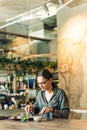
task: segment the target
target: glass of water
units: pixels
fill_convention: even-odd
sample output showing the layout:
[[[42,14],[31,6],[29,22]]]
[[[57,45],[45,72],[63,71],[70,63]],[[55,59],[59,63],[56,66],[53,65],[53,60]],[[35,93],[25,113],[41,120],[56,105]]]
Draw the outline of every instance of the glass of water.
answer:
[[[21,122],[28,122],[28,112],[24,112],[20,114]]]

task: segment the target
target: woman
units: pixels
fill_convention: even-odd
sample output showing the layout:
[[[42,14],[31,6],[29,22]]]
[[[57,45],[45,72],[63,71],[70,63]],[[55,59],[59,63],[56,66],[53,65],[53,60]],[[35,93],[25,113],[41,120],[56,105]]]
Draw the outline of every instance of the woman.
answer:
[[[39,114],[43,116],[43,117],[50,118],[68,118],[69,116],[69,114],[70,112],[68,99],[65,93],[62,89],[58,88],[58,87],[53,81],[53,77],[51,73],[46,69],[41,70],[38,74],[37,78],[37,82],[39,86],[41,89],[38,93],[38,95],[37,95],[35,103],[32,105],[33,104],[28,105],[25,107],[25,111],[29,112],[33,111],[35,114]]]

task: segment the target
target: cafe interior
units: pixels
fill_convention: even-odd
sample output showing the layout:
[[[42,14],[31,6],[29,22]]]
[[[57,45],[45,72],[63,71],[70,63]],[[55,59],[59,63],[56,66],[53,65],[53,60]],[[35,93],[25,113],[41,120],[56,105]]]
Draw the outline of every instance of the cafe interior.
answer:
[[[23,130],[42,130],[46,129],[51,130],[55,129],[56,130],[78,130],[82,129],[87,130],[87,103],[86,105],[87,99],[87,72],[86,74],[87,66],[87,29],[87,0],[19,0],[15,1],[9,0],[0,0],[0,123],[0,127],[4,130],[12,130],[16,129]],[[26,105],[31,102],[34,103],[38,92],[39,91],[39,87],[37,83],[37,75],[39,71],[44,68],[47,68],[53,75],[53,80],[60,88],[64,90],[68,97],[70,106],[70,114],[69,119],[56,119],[48,121],[43,120],[38,123],[34,123],[31,119],[26,123],[21,122],[19,118],[9,118],[12,117],[17,117],[23,112]],[[12,101],[13,105],[7,105]],[[22,126],[20,129],[20,125]],[[49,125],[51,126],[49,129]]]

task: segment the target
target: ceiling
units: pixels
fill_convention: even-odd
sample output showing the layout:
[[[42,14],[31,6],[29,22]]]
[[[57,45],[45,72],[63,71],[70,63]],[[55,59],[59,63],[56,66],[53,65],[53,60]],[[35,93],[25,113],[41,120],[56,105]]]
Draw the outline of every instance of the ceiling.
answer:
[[[53,29],[57,26],[56,23],[56,15],[48,16],[48,12],[46,12],[48,9],[49,8],[45,8],[46,16],[45,18],[41,19],[42,18],[37,18],[29,20],[25,20],[17,23],[15,23],[9,26],[1,28],[0,31],[0,32],[8,33],[14,35],[12,34],[17,34],[19,36],[24,36],[24,38],[31,36],[32,39],[44,41],[49,41],[56,37],[57,36],[56,29],[55,30]],[[17,19],[12,20],[9,22],[7,22],[8,19],[12,19],[14,17],[18,17],[16,16],[22,15],[27,12],[28,12],[28,15],[30,15],[30,11],[31,9],[32,11],[33,16],[35,13],[37,16],[36,12],[37,12],[39,7],[44,8],[43,5],[48,4],[49,4],[49,0],[19,0],[15,1],[11,0],[0,0],[0,27],[9,23],[12,22],[19,20],[21,17],[15,18]],[[28,46],[29,46],[26,42],[28,43],[29,41],[25,39],[20,38],[21,39],[17,38],[15,39],[11,39],[15,42],[13,44],[15,48],[16,46],[16,51],[19,50],[18,46],[21,41],[25,44],[26,44],[26,47],[23,48],[23,46],[19,53],[24,51],[21,51],[25,48],[25,51]],[[6,38],[8,43],[9,36],[8,38],[5,34],[5,36],[1,33],[0,36],[0,42],[1,42]],[[52,0],[51,4],[57,7],[59,4],[57,0]],[[37,10],[35,11],[33,11],[33,10]],[[5,48],[0,48],[3,49]],[[26,16],[25,14],[24,16]],[[25,43],[24,41],[25,40]],[[7,52],[7,49],[6,50]]]
[[[44,20],[38,19],[34,19],[26,21],[23,21],[19,23],[13,24],[9,26],[5,27],[1,29],[0,28],[0,32],[2,32],[12,34],[12,37],[11,37],[7,35],[0,34],[0,42],[2,42],[4,45],[0,45],[0,51],[3,56],[7,56],[8,57],[12,55],[12,56],[17,57],[26,57],[27,51],[29,55],[30,54],[32,49],[32,54],[37,54],[37,51],[32,46],[34,45],[27,44],[30,42],[28,38],[27,40],[26,37],[30,37],[35,40],[32,41],[36,43],[39,41],[37,40],[39,40],[45,43],[46,43],[55,38],[56,38],[57,34],[57,30],[55,28],[55,30],[53,29],[57,26],[56,23],[56,17],[54,14],[53,16],[46,18],[42,19]],[[0,0],[0,26],[7,24],[6,20],[21,15],[19,14],[24,14],[24,13],[37,8],[43,6],[43,4],[48,0],[19,0],[15,1],[9,0]],[[12,44],[8,44],[8,46],[4,43],[8,43],[9,41],[10,38],[13,42]],[[14,34],[17,34],[17,36],[23,36],[24,38],[24,39],[21,37],[13,37]],[[59,5],[54,3],[55,7],[56,6]],[[17,20],[15,19],[10,22]],[[32,56],[35,57],[35,56],[36,55]],[[55,1],[57,0],[52,0]],[[6,41],[4,42],[1,41]],[[36,44],[35,47],[36,49]],[[2,57],[1,55],[0,57]],[[4,40],[5,39],[7,40]]]
[[[47,18],[41,19],[43,20],[37,18],[35,19],[22,21],[0,29],[0,58],[2,58],[2,55],[8,57],[8,58],[12,56],[17,57],[22,57],[25,59],[27,55],[31,53],[31,48],[32,50],[32,54],[37,54],[36,50],[34,49],[33,44],[34,42],[38,42],[41,41],[46,43],[50,41],[51,39],[56,37],[57,35],[56,31],[53,30],[54,27],[56,27],[56,16],[54,15],[52,16]],[[33,10],[43,6],[46,3],[50,3],[44,0],[19,0],[15,1],[11,0],[0,0],[0,27],[7,24],[8,23],[16,21],[14,20],[19,20],[20,17],[13,20],[9,22],[5,21],[8,19],[12,19],[11,18],[19,16],[21,13],[21,15],[27,12],[29,12],[28,16],[29,14],[30,16],[30,10]],[[30,33],[31,33],[31,41],[33,38],[33,42],[31,45],[29,44],[30,40],[26,37],[30,37]],[[10,35],[6,35],[2,34],[2,32],[12,34],[10,37]],[[53,0],[54,2],[51,4],[53,4],[56,6],[58,5],[55,3],[53,3],[58,0]],[[38,55],[33,55],[33,57],[38,57]],[[14,33],[18,35],[15,37]],[[36,13],[35,10],[32,14]],[[45,55],[46,58],[49,55]],[[23,36],[24,37],[19,37],[19,36]],[[42,35],[37,35],[40,34]],[[48,14],[47,15],[48,17]],[[36,45],[35,46],[36,48]]]
[[[52,39],[57,37],[57,29],[54,28],[57,27],[56,19],[56,15],[54,14],[50,14],[49,11],[49,3],[51,2],[52,5],[56,7],[57,10],[61,5],[62,5],[68,1],[69,0],[0,0],[0,27],[6,24],[7,24],[6,20],[21,15],[19,14],[24,14],[24,13],[29,11],[30,13],[30,10],[37,9],[38,7],[42,7],[44,10],[46,14],[46,16],[45,17],[41,19],[37,18],[36,19],[28,20],[28,23],[27,21],[23,21],[19,23],[10,25],[10,26],[0,29],[0,32],[4,32],[4,33],[8,32],[12,34],[17,34],[23,36],[29,36],[28,32],[32,35],[30,35],[33,39],[40,40],[44,41],[43,40],[47,41],[52,40]],[[16,48],[17,54],[19,51],[20,50],[22,56],[22,52],[27,49],[29,45],[26,42],[26,37],[25,39],[17,37],[16,38],[12,40],[14,40],[13,46],[14,44],[14,48]],[[75,6],[84,2],[87,2],[87,0],[73,0],[69,5],[70,7]],[[2,40],[6,38],[8,37],[6,36],[4,37],[2,33],[0,33],[0,39]],[[21,40],[24,45],[25,42],[26,46],[26,47],[23,46],[22,49],[18,48],[19,47],[19,43],[22,47],[21,42]],[[35,11],[31,14],[36,14],[37,11]],[[16,19],[13,20],[9,22],[12,22],[16,20]],[[3,48],[0,49],[3,50]],[[42,12],[41,10],[40,12]],[[53,12],[52,10],[51,12]],[[44,5],[46,6],[43,6]]]
[[[28,15],[32,14],[35,18],[30,19],[15,23],[15,24],[10,25],[6,27],[0,28],[0,32],[8,32],[13,34],[17,34],[23,36],[30,36],[34,39],[43,41],[49,41],[57,37],[57,26],[56,13],[52,13],[68,1],[70,0],[14,0],[16,1],[10,0],[0,0],[0,27],[9,23],[19,20],[20,17],[14,19],[8,22],[6,21],[9,19],[13,19],[11,18],[16,17],[25,13],[26,12],[28,12]],[[75,6],[79,4],[87,1],[87,0],[73,0],[69,5],[70,7]],[[17,45],[17,39],[18,39],[18,44],[20,42],[22,41],[23,43],[23,38],[22,40],[21,38],[19,42],[19,37],[14,40],[14,43],[16,41],[15,45],[13,42],[13,46],[14,45],[18,46],[19,44]],[[0,39],[1,41],[6,38],[8,37],[6,36],[5,38],[1,33],[0,35]],[[43,16],[42,12],[44,11],[45,16]],[[24,43],[26,43],[26,38],[25,41]],[[37,17],[40,16],[40,18]],[[38,11],[38,15],[37,13]],[[27,46],[26,47],[27,49]],[[16,49],[17,51],[17,48]],[[18,50],[19,52],[19,49]],[[21,51],[22,53],[22,50]]]
[[[16,16],[20,14],[24,13],[34,7],[38,4],[42,4],[40,3],[44,0],[14,0],[16,1],[10,0],[0,0],[0,25],[4,25],[2,24],[5,23],[6,19],[8,19]]]
[[[16,1],[10,0],[0,0],[0,26],[2,26],[8,23],[5,21],[7,20],[20,15],[21,14],[25,14],[23,13],[30,11],[30,10],[34,10],[36,11],[32,11],[33,16],[34,15],[36,14],[35,18],[36,16],[37,18],[37,16],[36,12],[38,11],[37,8],[40,8],[39,11],[40,9],[39,15],[44,15],[42,14],[41,13],[41,8],[40,7],[42,7],[45,13],[45,17],[41,19],[41,21],[42,23],[39,22],[40,18],[30,20],[32,21],[30,22],[25,21],[27,20],[20,22],[21,24],[20,23],[20,28],[23,27],[24,29],[24,33],[21,31],[19,31],[20,35],[22,32],[23,36],[24,34],[26,35],[29,33],[25,30],[28,30],[26,25],[32,24],[29,26],[31,26],[30,30],[33,30],[30,32],[35,32],[36,30],[40,30],[44,29],[49,30],[52,35],[50,36],[55,35],[55,32],[52,32],[52,29],[57,26],[56,23],[56,16],[53,14],[52,13],[56,10],[62,5],[68,1],[70,0],[14,0]],[[18,33],[18,29],[17,32],[14,29],[16,27],[17,30],[17,26],[16,24],[12,24],[12,25],[8,26],[8,29],[5,27],[1,29],[0,30],[1,31],[5,31],[12,32],[12,30],[14,30],[13,32],[14,33]],[[74,0],[68,5],[74,6],[80,3],[85,2],[87,1],[87,0]],[[50,12],[50,8],[48,7],[52,7],[48,5],[51,5],[55,7],[55,10],[51,10],[51,13],[48,12]],[[34,33],[31,33],[31,35],[33,35],[38,36]],[[14,19],[14,21],[17,20],[19,19]],[[39,25],[36,23],[41,23]],[[11,29],[12,26],[15,27]],[[47,33],[48,35],[48,30]],[[10,22],[12,22],[11,20]],[[43,23],[43,25],[41,24]],[[46,34],[46,31],[45,32]]]

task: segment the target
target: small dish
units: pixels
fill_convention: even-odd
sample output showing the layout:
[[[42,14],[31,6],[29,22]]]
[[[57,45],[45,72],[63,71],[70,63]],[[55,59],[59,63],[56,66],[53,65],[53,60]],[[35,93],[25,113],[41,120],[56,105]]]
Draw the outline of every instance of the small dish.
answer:
[[[39,122],[42,120],[42,116],[40,115],[36,116],[33,116],[34,121]]]

